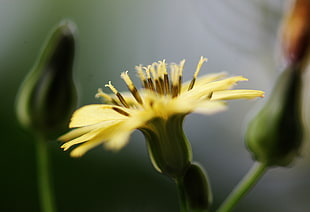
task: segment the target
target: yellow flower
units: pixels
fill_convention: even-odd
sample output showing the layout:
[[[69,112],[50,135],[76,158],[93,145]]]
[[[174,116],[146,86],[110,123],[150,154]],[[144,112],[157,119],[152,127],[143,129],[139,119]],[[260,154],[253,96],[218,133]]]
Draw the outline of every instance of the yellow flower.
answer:
[[[107,149],[117,150],[126,145],[132,132],[137,129],[143,132],[147,139],[150,140],[157,136],[157,142],[163,142],[160,151],[166,152],[164,145],[170,146],[169,140],[166,136],[175,138],[179,136],[184,137],[182,129],[182,122],[185,115],[194,112],[205,114],[211,114],[222,111],[226,108],[225,100],[246,98],[249,99],[263,96],[263,92],[256,90],[229,90],[239,81],[246,81],[247,79],[241,76],[225,78],[225,73],[210,74],[200,78],[197,78],[199,72],[202,65],[208,59],[201,57],[192,80],[186,83],[182,83],[182,73],[185,60],[181,61],[180,64],[170,64],[170,76],[167,71],[167,65],[164,60],[152,64],[146,67],[138,66],[136,68],[143,87],[139,92],[129,77],[127,71],[121,74],[122,79],[124,80],[130,92],[126,93],[119,93],[110,81],[106,86],[114,93],[112,95],[106,94],[100,88],[96,96],[104,99],[105,104],[95,104],[83,106],[73,114],[69,127],[74,129],[58,139],[67,142],[62,145],[63,150],[67,150],[74,145],[83,143],[74,149],[70,154],[74,157],[81,156],[90,149],[100,144],[104,144]],[[156,169],[162,170],[161,164],[155,164]],[[187,164],[191,157],[190,151],[187,158],[190,158],[183,163]],[[151,156],[152,160],[157,160],[153,158],[156,152],[153,152]],[[155,144],[149,141],[150,146]],[[171,133],[170,129],[176,131]]]

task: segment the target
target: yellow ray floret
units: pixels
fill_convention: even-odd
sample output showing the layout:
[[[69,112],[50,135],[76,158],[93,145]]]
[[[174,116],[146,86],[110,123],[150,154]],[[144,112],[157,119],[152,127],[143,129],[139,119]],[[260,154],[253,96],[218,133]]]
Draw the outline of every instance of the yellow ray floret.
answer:
[[[129,92],[121,93],[109,82],[106,86],[111,90],[113,94],[108,94],[99,89],[96,96],[105,100],[106,104],[100,104],[86,105],[75,111],[68,126],[75,129],[60,137],[59,139],[65,142],[61,147],[66,150],[80,143],[71,153],[72,156],[81,156],[90,149],[100,144],[104,144],[106,148],[114,150],[120,149],[127,143],[132,132],[137,129],[141,130],[148,128],[150,121],[159,118],[163,120],[168,120],[174,116],[184,116],[193,112],[205,114],[213,114],[225,110],[227,107],[226,100],[237,99],[252,99],[258,97],[263,97],[264,92],[257,90],[231,90],[234,85],[241,81],[247,81],[245,77],[239,76],[226,78],[226,73],[209,74],[201,77],[197,77],[203,64],[207,59],[201,56],[191,81],[182,83],[182,78],[185,60],[183,60],[178,64],[170,64],[168,67],[165,60],[157,62],[145,67],[141,65],[136,67],[137,72],[141,82],[142,88],[138,90],[131,79],[128,71],[122,73],[121,77],[127,85]],[[168,75],[167,67],[171,68]]]

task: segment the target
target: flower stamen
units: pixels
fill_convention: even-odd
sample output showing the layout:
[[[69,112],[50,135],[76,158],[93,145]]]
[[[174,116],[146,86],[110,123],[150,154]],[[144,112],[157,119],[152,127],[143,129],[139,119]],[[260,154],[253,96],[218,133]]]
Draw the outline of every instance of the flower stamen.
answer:
[[[97,91],[97,94],[95,96],[96,98],[100,98],[101,97],[108,101],[108,102],[112,102],[113,98],[112,100],[112,97],[111,97],[105,93],[103,92],[101,88],[100,87]]]
[[[155,82],[156,90],[157,93],[161,95],[163,94],[163,90],[162,86],[163,82],[163,78],[161,83],[160,80],[159,74],[161,73],[156,72],[155,65],[157,65],[157,63],[153,63],[150,67],[149,65],[149,69],[152,75]]]
[[[149,88],[147,79],[146,78],[142,68],[142,65],[138,65],[140,66],[136,66],[135,68],[137,71],[139,77],[141,81],[142,86],[147,89]]]
[[[159,72],[160,79],[162,86],[163,90],[166,95],[170,93],[169,78],[167,71],[167,69],[166,64],[164,59],[163,61],[159,61],[157,65],[158,69],[158,74]]]
[[[169,77],[167,73],[165,74],[164,75],[164,83],[165,93],[166,95],[170,93],[170,88],[169,90],[170,86],[169,81]]]
[[[138,91],[130,78],[128,74],[128,71],[121,73],[121,77],[125,82],[128,88],[138,103],[143,104],[142,99]]]
[[[171,77],[171,95],[173,99],[175,97],[178,96],[179,92],[179,73],[180,69],[177,64],[172,64],[170,65]]]
[[[95,98],[100,98],[100,97],[104,99],[108,102],[110,102],[116,105],[120,105],[117,103],[117,101],[107,94],[103,92],[101,88],[99,88],[96,95],[95,94]]]
[[[122,115],[126,116],[130,116],[130,114],[123,110],[117,107],[112,107],[113,110],[121,114]]]
[[[178,76],[179,80],[178,78],[179,84],[178,88],[179,86],[179,94],[180,94],[182,87],[182,80],[183,70],[185,62],[185,59],[184,59],[180,62],[179,67],[179,78]]]
[[[197,77],[203,63],[207,61],[208,59],[201,56],[201,57],[197,65],[197,67],[195,73],[194,73],[192,81],[191,80],[190,84],[188,88],[188,91],[192,89],[193,88]]]
[[[118,98],[123,105],[124,107],[129,108],[129,106],[123,97],[116,89],[111,83],[111,81],[109,81],[109,83],[105,85],[105,87],[109,87],[111,90]]]
[[[146,67],[144,67],[144,68],[146,72],[147,77],[148,87],[150,90],[155,92],[155,87],[151,77],[150,70],[151,66],[150,65]]]

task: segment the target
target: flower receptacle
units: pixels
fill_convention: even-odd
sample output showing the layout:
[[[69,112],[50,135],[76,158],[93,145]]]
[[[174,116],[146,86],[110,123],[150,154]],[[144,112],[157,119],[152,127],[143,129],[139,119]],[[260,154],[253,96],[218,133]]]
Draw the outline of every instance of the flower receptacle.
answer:
[[[192,152],[190,144],[185,135],[182,126],[184,115],[173,115],[167,119],[159,118],[155,118],[151,120],[146,124],[147,128],[140,129],[146,137],[148,150],[153,165],[159,172],[169,176],[174,179],[184,175],[185,172],[190,165],[192,158]]]

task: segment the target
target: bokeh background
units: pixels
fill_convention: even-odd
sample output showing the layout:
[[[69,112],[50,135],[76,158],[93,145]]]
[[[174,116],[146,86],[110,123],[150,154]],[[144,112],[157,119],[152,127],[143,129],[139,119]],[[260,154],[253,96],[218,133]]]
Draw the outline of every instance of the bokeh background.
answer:
[[[134,66],[140,64],[146,65],[165,58],[167,62],[177,62],[186,58],[184,78],[189,80],[200,56],[208,57],[209,61],[202,69],[201,74],[213,72],[226,71],[235,75],[243,75],[249,78],[249,82],[241,83],[240,87],[266,90],[266,99],[253,100],[249,101],[241,100],[229,102],[230,109],[223,113],[205,117],[193,114],[187,117],[184,127],[192,146],[195,160],[202,164],[208,172],[214,194],[214,207],[218,206],[253,163],[251,156],[244,146],[243,135],[247,121],[267,98],[277,75],[278,65],[277,48],[277,33],[286,1],[276,0],[224,0],[220,1],[202,0],[133,0],[129,1],[121,0],[55,1],[23,0],[0,0],[0,92],[1,96],[0,117],[1,140],[0,157],[0,211],[10,212],[21,211],[40,211],[36,180],[36,164],[33,138],[19,127],[15,117],[14,106],[15,96],[21,82],[34,63],[47,36],[52,28],[65,18],[75,21],[78,29],[78,46],[74,74],[79,90],[79,106],[99,102],[94,97],[98,87],[103,87],[110,79],[121,91],[126,87],[118,75],[125,70],[133,71]],[[58,212],[93,212],[102,211],[125,212],[130,211],[167,212],[178,211],[178,200],[174,183],[155,172],[147,155],[144,140],[140,132],[132,134],[130,144],[116,154],[99,147],[87,153],[84,157],[77,159],[70,158],[68,153],[61,150],[57,141],[49,142],[52,162],[53,186],[56,196]],[[307,138],[301,156],[290,168],[275,168],[270,170],[242,202],[237,206],[235,211],[245,211],[258,212],[262,211],[303,212],[310,210],[310,153]],[[305,120],[309,123],[310,117],[305,107]],[[305,106],[309,100],[306,88],[305,97]]]

